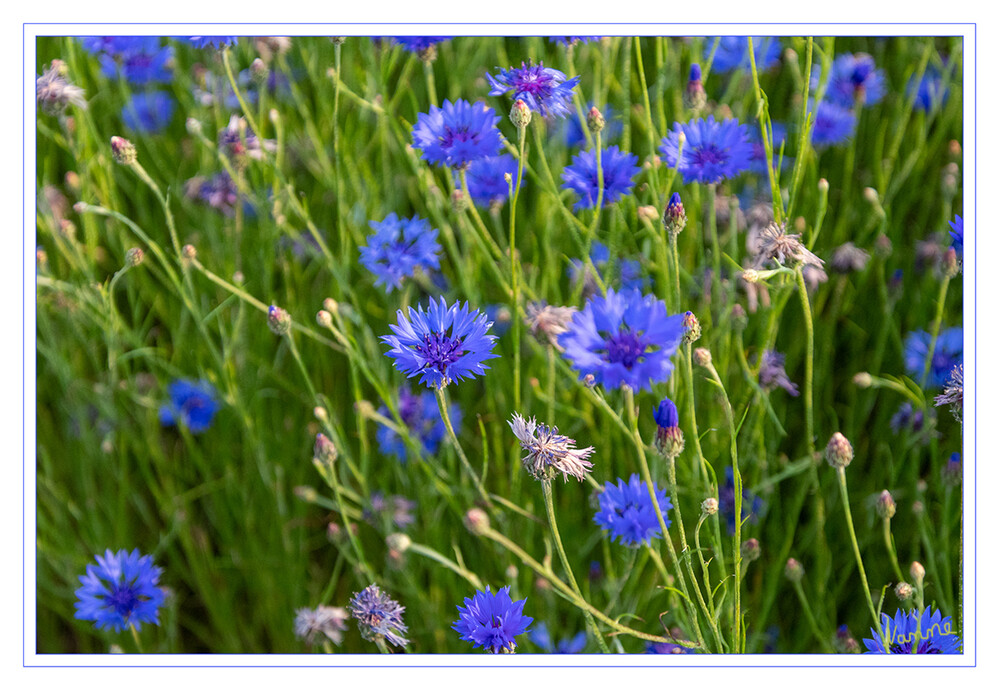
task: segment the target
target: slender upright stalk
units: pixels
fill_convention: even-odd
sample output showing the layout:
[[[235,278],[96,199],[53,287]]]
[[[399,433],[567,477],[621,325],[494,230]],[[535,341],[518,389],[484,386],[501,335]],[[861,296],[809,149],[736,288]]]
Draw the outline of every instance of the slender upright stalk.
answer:
[[[441,417],[444,423],[449,436],[458,454],[464,468],[471,478],[486,506],[492,508],[493,504],[481,480],[469,462],[455,433],[450,418],[448,410],[448,405],[444,386],[435,388],[435,392]]]
[[[949,284],[951,279],[949,275],[945,275],[941,282],[937,300],[935,315],[931,330],[931,338],[927,353],[923,371],[920,381],[920,387],[925,390],[935,351],[936,345],[940,331]]]
[[[874,606],[855,531],[850,508],[845,468],[841,466],[836,468],[840,488],[840,492],[850,538],[857,564],[860,577],[862,581],[863,590],[878,636],[884,640],[884,634],[879,617]]]
[[[523,176],[526,138],[526,126],[518,126],[518,145],[519,151],[517,176],[510,204],[509,240],[511,288],[511,306],[512,330],[514,353],[514,408],[519,410],[521,406],[521,350],[520,335],[522,322],[519,316],[519,276],[520,264],[516,241],[516,213]]]
[[[889,554],[892,567],[899,582],[906,580],[900,568],[896,551],[891,533],[890,518],[884,516],[883,520],[883,536],[886,548]]]
[[[835,653],[829,641],[821,633],[809,601],[805,595],[800,579],[793,579],[792,583],[802,608],[813,634],[819,643],[824,653]]]

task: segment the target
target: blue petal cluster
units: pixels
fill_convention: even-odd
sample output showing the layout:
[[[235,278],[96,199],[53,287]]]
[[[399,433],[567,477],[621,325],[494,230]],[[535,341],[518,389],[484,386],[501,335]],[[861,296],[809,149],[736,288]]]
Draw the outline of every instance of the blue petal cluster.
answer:
[[[408,640],[403,636],[407,631],[407,626],[403,623],[402,616],[405,608],[386,594],[375,584],[371,584],[359,593],[355,593],[348,605],[348,610],[357,622],[359,631],[365,640],[372,641],[381,636],[392,645],[402,647],[408,644]]]
[[[958,253],[963,253],[963,218],[960,216],[955,216],[955,220],[948,223],[952,229],[950,232],[953,242],[953,246]]]
[[[156,91],[154,92],[143,92],[132,94],[129,100],[122,109],[121,116],[124,126],[133,131],[147,133],[157,133],[170,125],[175,109],[176,103],[171,95],[165,92]]]
[[[412,131],[414,148],[421,150],[423,159],[431,163],[461,169],[478,159],[497,155],[502,147],[501,136],[496,126],[500,119],[493,110],[480,101],[472,104],[460,98],[453,103],[445,99],[443,107],[431,106],[429,113],[420,113]]]
[[[391,38],[395,44],[403,46],[406,50],[416,53],[422,52],[439,43],[447,40],[451,37],[433,36],[395,36]]]
[[[215,48],[220,50],[227,46],[232,46],[236,44],[238,36],[196,36],[188,38],[192,45],[197,48]]]
[[[679,427],[679,416],[675,403],[668,398],[663,398],[655,410],[653,414],[654,419],[658,427],[665,429],[671,429]]]
[[[80,41],[85,50],[94,55],[99,57],[103,54],[114,56],[142,49],[146,45],[150,37],[142,36],[82,36]],[[154,41],[158,44],[158,39],[154,37]]]
[[[174,55],[173,46],[161,46],[159,37],[147,36],[145,37],[88,37],[84,43],[85,47],[98,55],[102,74],[109,79],[121,78],[133,85],[145,85],[157,83],[170,83],[173,79],[172,66]]]
[[[858,101],[862,105],[871,105],[880,101],[885,93],[884,76],[881,70],[876,69],[873,57],[864,53],[838,55],[833,63],[825,97],[830,101],[845,108],[852,108]],[[812,72],[811,84],[813,89],[818,88],[821,72],[821,65],[816,65]]]
[[[526,599],[513,602],[509,594],[509,585],[493,593],[488,585],[485,591],[477,591],[473,597],[464,599],[464,608],[458,605],[459,619],[452,624],[452,629],[459,633],[461,639],[494,654],[514,650],[516,646],[515,637],[526,632],[534,618],[522,615]]]
[[[949,93],[949,88],[943,81],[940,71],[934,65],[928,65],[922,78],[917,83],[914,75],[910,78],[906,92],[907,99],[915,96],[913,107],[918,110],[929,111],[938,103],[940,108],[946,103]]]
[[[596,296],[587,301],[584,309],[574,314],[567,331],[559,336],[559,343],[581,378],[592,373],[596,382],[611,390],[626,384],[636,391],[649,390],[653,384],[667,381],[673,369],[671,358],[681,341],[683,334],[683,315],[668,316],[665,304],[653,295],[643,295],[637,290],[619,293],[610,288],[605,296]]]
[[[406,387],[401,387],[399,391],[399,414],[412,436],[417,439],[426,455],[434,455],[447,432],[441,416],[435,395],[427,390],[415,395]],[[409,458],[409,450],[402,437],[393,429],[386,426],[378,428],[377,438],[381,452],[386,455],[393,455],[404,464]],[[449,406],[449,416],[456,433],[460,433],[462,414],[456,403]],[[388,407],[384,405],[379,408],[379,413],[390,418]]]
[[[941,331],[936,342],[926,384],[927,388],[940,388],[946,384],[953,368],[963,362],[963,330],[959,326]],[[908,333],[904,341],[903,356],[907,372],[917,383],[922,379],[932,336],[923,330]]]
[[[535,65],[523,62],[521,67],[501,70],[496,77],[487,73],[486,77],[492,87],[489,95],[498,96],[512,91],[514,100],[523,100],[529,109],[546,117],[564,117],[569,114],[573,95],[573,88],[581,81],[579,76],[567,80],[567,76],[562,72],[551,68],[544,68],[543,63]]]
[[[699,119],[686,123],[675,122],[673,131],[662,141],[660,149],[669,167],[675,167],[679,158],[679,170],[685,182],[716,183],[735,177],[749,168],[753,152],[747,127],[732,119],[717,122],[712,115],[705,119]],[[681,150],[679,138],[682,131],[686,138]]]
[[[711,64],[711,71],[721,73],[726,73],[736,69],[747,70],[751,69],[747,36],[724,36],[719,38],[719,44]],[[765,71],[775,66],[779,63],[781,51],[779,40],[771,37],[753,37],[755,63],[758,71]],[[704,62],[708,60],[714,43],[715,37],[706,37],[704,45]]]
[[[809,107],[814,110],[815,118],[811,136],[813,146],[817,149],[844,143],[853,135],[857,122],[856,114],[851,110],[828,101],[818,103],[817,109],[813,104]]]
[[[509,188],[505,178],[505,174],[510,174],[514,184],[516,184],[518,165],[516,159],[507,154],[476,159],[470,164],[466,173],[466,179],[469,193],[473,201],[485,204],[501,203],[509,197]]]
[[[130,626],[140,629],[142,623],[159,624],[158,611],[165,598],[165,591],[157,585],[163,569],[155,566],[151,556],[142,556],[137,548],[130,553],[122,549],[115,553],[108,549],[103,556],[95,555],[97,565],[88,564],[85,575],[79,576],[81,587],[74,592],[77,598],[75,618],[94,621],[96,628],[121,631]]]
[[[191,433],[198,434],[208,429],[219,407],[214,387],[206,380],[194,381],[183,379],[176,379],[168,385],[167,390],[170,400],[159,408],[160,423],[166,426],[180,425],[186,427]]]
[[[547,653],[562,654],[580,654],[585,647],[587,639],[585,631],[578,633],[574,636],[560,639],[556,645],[545,622],[541,622],[528,632],[528,639]]]
[[[395,334],[380,337],[382,341],[391,347],[387,354],[394,360],[395,367],[409,377],[420,375],[420,382],[432,388],[438,388],[451,382],[482,375],[488,367],[483,364],[483,360],[498,357],[491,352],[497,336],[486,333],[492,324],[480,310],[469,310],[467,303],[448,306],[443,296],[438,303],[431,299],[427,311],[420,305],[418,311],[410,307],[407,316],[400,309],[397,313],[397,324],[389,326]]]
[[[429,222],[417,216],[407,219],[401,219],[394,213],[390,213],[382,222],[371,221],[369,225],[375,232],[369,236],[367,246],[360,247],[360,262],[376,276],[375,285],[385,287],[387,293],[391,293],[393,289],[401,287],[404,278],[414,275],[418,268],[428,272],[439,268],[441,247],[437,240],[438,230],[431,227]]]
[[[602,150],[601,159],[601,167],[603,174],[603,194],[602,207],[612,203],[631,191],[634,177],[640,172],[637,155],[620,151],[617,146],[611,146]],[[591,208],[596,205],[599,189],[599,185],[595,151],[590,150],[576,154],[573,158],[571,164],[564,169],[562,175],[563,184],[561,188],[575,191],[580,198],[573,206],[574,210],[585,208]]]
[[[594,517],[594,521],[603,528],[610,531],[612,539],[616,538],[621,545],[636,547],[642,544],[649,545],[652,539],[662,537],[658,519],[647,488],[637,474],[632,474],[626,484],[620,477],[615,485],[608,481],[598,498],[600,508]],[[656,483],[652,484],[660,510],[667,528],[672,524],[666,513],[673,507],[667,495],[666,489],[659,489]]]
[[[921,615],[915,610],[909,611],[899,610],[892,619],[886,614],[881,614],[882,627],[887,638],[887,642],[879,637],[874,629],[871,629],[872,639],[866,638],[862,640],[870,653],[879,654],[960,654],[963,642],[953,629],[951,617],[943,617],[940,611],[928,606]]]

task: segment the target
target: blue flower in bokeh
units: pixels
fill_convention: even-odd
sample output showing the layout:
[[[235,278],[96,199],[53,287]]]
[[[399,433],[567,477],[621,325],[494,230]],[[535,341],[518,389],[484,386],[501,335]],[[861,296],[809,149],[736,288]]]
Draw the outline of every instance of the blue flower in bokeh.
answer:
[[[464,599],[464,608],[458,605],[459,619],[452,624],[452,629],[459,633],[461,640],[472,642],[474,647],[479,647],[491,653],[512,652],[516,646],[515,637],[526,632],[534,618],[523,615],[523,609],[527,599],[514,602],[509,595],[510,587],[506,586],[493,593],[488,585],[485,591],[477,591],[473,597]]]
[[[471,162],[466,172],[466,176],[469,193],[473,201],[486,204],[501,203],[509,197],[509,187],[504,175],[510,174],[514,185],[516,181],[518,166],[516,159],[506,153],[498,155],[480,158]]]
[[[172,96],[165,92],[156,91],[137,93],[132,95],[121,111],[121,117],[124,124],[127,128],[135,131],[147,133],[157,133],[169,125],[173,116],[176,104]]]
[[[600,40],[604,37],[596,36],[559,36],[557,37],[549,37],[549,42],[553,42],[562,45],[569,45],[577,43],[586,43]]]
[[[815,119],[811,135],[813,146],[817,149],[846,142],[853,134],[858,120],[852,110],[824,100],[815,108],[814,103],[809,107],[813,109]]]
[[[873,58],[866,53],[840,54],[833,63],[829,77],[826,94],[827,99],[845,108],[851,108],[858,102],[862,105],[871,105],[880,101],[885,94],[884,76],[881,70],[876,69]],[[813,89],[818,88],[821,74],[821,66],[816,64],[812,71],[811,85]]]
[[[404,278],[414,275],[418,269],[428,272],[439,268],[441,247],[437,240],[438,230],[431,227],[429,222],[417,216],[407,219],[400,219],[395,213],[391,213],[381,222],[370,221],[369,225],[375,232],[369,236],[367,246],[360,247],[360,262],[376,276],[375,285],[385,287],[387,293],[401,286]]]
[[[585,631],[577,633],[574,637],[562,638],[556,645],[551,636],[546,623],[540,621],[528,634],[528,639],[547,653],[562,654],[577,654],[582,652],[585,647],[587,638]]]
[[[102,74],[109,79],[123,78],[129,83],[135,85],[145,85],[157,83],[170,83],[173,79],[172,69],[174,57],[174,50],[172,46],[159,46],[159,38],[151,37],[151,42],[147,40],[134,45],[129,49],[112,54],[104,53],[99,58]]]
[[[939,388],[947,383],[952,369],[963,361],[963,331],[960,326],[941,331],[936,342],[926,384],[927,388]],[[905,339],[903,354],[906,370],[915,381],[920,382],[924,371],[932,336],[923,330],[908,333]]]
[[[787,154],[788,145],[787,130],[786,126],[780,123],[771,122],[771,143],[773,155],[773,163],[775,170],[779,159],[783,169],[791,164],[792,160]],[[767,163],[766,152],[763,142],[761,133],[758,127],[754,127],[749,130],[752,150],[749,165],[749,171],[762,175],[767,175],[769,167]],[[785,148],[783,158],[779,158],[782,144]]]
[[[418,311],[410,307],[407,315],[401,310],[397,311],[397,324],[389,324],[395,335],[382,336],[381,340],[392,348],[387,353],[394,361],[395,367],[410,377],[420,375],[420,382],[431,388],[438,388],[451,382],[482,375],[488,367],[482,363],[487,359],[498,357],[491,352],[497,336],[486,333],[492,324],[480,310],[469,310],[467,303],[448,306],[443,296],[438,302],[431,299],[427,311],[420,305]]]
[[[438,43],[448,40],[451,37],[433,36],[395,36],[391,38],[395,44],[403,46],[407,50],[411,52],[418,53],[424,51]]]
[[[194,381],[183,379],[176,379],[168,385],[167,390],[170,400],[159,408],[159,420],[165,426],[180,425],[186,427],[191,433],[198,434],[209,428],[219,407],[214,387],[206,380]]]
[[[907,98],[915,97],[913,107],[918,110],[930,111],[937,103],[941,107],[946,103],[949,92],[949,88],[943,81],[940,71],[934,65],[928,65],[922,78],[917,83],[914,75],[910,78],[906,91]]]
[[[634,177],[640,172],[637,155],[620,151],[616,145],[603,149],[601,156],[601,167],[603,175],[603,189],[602,206],[610,205],[632,190]],[[564,169],[562,175],[562,188],[574,191],[581,198],[574,204],[573,209],[590,208],[596,204],[599,190],[599,184],[595,150],[577,153],[573,158],[571,164]]]
[[[452,101],[444,100],[443,107],[431,106],[429,113],[420,113],[412,131],[414,148],[421,150],[423,159],[431,163],[461,169],[478,159],[497,155],[502,147],[502,141],[496,125],[500,119],[491,108],[480,102],[472,104],[464,100]]]
[[[158,611],[165,598],[165,592],[158,584],[162,569],[154,565],[152,557],[148,555],[142,556],[137,548],[130,553],[122,549],[115,553],[108,549],[103,556],[95,555],[97,565],[89,564],[86,569],[86,575],[79,576],[81,587],[74,592],[77,598],[75,618],[94,621],[96,628],[120,631],[131,625],[138,631],[143,623],[159,624]]]
[[[719,44],[710,67],[713,72],[724,73],[737,69],[747,70],[751,69],[747,36],[724,36],[719,38]],[[753,37],[754,55],[757,71],[765,71],[779,64],[781,50],[779,39],[771,37]],[[706,37],[704,45],[704,60],[706,63],[714,44],[714,37]]]
[[[952,229],[949,233],[953,241],[953,246],[958,253],[963,253],[963,218],[960,216],[955,216],[955,220],[948,223]]]
[[[719,512],[726,519],[729,534],[733,534],[735,530],[735,492],[733,469],[729,466],[725,468],[726,480],[725,484],[719,488]],[[754,524],[758,521],[759,515],[765,507],[764,501],[744,487],[742,497],[742,516],[743,520],[747,519]]]
[[[881,624],[887,638],[887,643],[878,636],[875,630],[871,629],[872,639],[864,637],[863,641],[869,653],[882,654],[961,654],[962,642],[954,629],[950,617],[943,617],[940,611],[928,606],[923,612],[898,610],[893,618],[881,613]]]
[[[637,290],[617,293],[611,287],[605,296],[596,296],[588,300],[583,310],[574,313],[566,332],[559,335],[559,342],[581,379],[590,373],[595,377],[595,382],[611,390],[626,384],[636,391],[650,390],[653,384],[667,381],[673,369],[671,358],[679,345],[684,332],[682,314],[668,316],[665,304],[653,295],[643,295]]]
[[[235,45],[238,39],[238,36],[196,36],[188,38],[192,45],[197,48],[215,48],[220,50],[225,47]]]
[[[573,148],[584,145],[586,141],[585,131],[588,126],[585,116],[595,104],[591,102],[585,106],[583,119],[581,121],[578,113],[572,114],[561,122],[558,136],[564,137],[567,148]],[[623,123],[620,118],[616,118],[616,112],[610,105],[598,108],[605,119],[605,125],[601,132],[601,140],[603,144],[609,143],[618,137],[623,130]]]
[[[492,87],[489,95],[497,96],[512,91],[514,101],[521,100],[532,110],[546,117],[564,117],[570,113],[570,106],[573,95],[573,88],[581,81],[579,76],[567,80],[567,76],[562,72],[551,68],[544,68],[543,63],[535,65],[523,62],[521,67],[501,70],[496,77],[487,73],[486,77]]]
[[[159,38],[147,36],[84,36],[79,38],[85,50],[95,55],[105,54],[114,55],[135,51],[140,51],[150,45],[159,46]]]
[[[650,544],[653,538],[661,538],[662,534],[658,519],[647,487],[641,480],[638,474],[632,474],[627,483],[619,478],[616,485],[606,481],[603,491],[598,495],[599,509],[593,519],[596,523],[610,532],[612,540],[616,538],[620,544],[631,547]],[[666,513],[673,507],[665,489],[661,489],[654,483],[653,488],[659,508],[667,528],[672,524]]]
[[[716,183],[735,177],[749,168],[753,150],[747,127],[732,119],[716,121],[711,114],[707,119],[697,119],[687,123],[675,123],[674,128],[662,142],[660,149],[669,168],[675,167],[679,158],[679,170],[685,182]],[[686,138],[681,150],[679,138],[682,131]]]
[[[608,271],[608,265],[610,261],[610,252],[608,247],[599,241],[594,241],[590,253],[590,257],[593,264],[605,285],[620,285],[621,292],[636,289],[644,291],[649,287],[649,278],[642,274],[641,265],[639,261],[631,259],[618,258],[614,267],[616,271],[611,275]],[[597,287],[584,261],[577,259],[571,259],[567,270],[568,276],[573,284],[582,277],[586,281],[583,294],[591,294],[595,292]]]
[[[399,414],[410,433],[428,456],[435,454],[447,432],[434,394],[428,391],[417,394],[412,393],[407,386],[399,389]],[[394,456],[404,463],[410,458],[409,449],[401,436],[392,428],[381,425],[376,435],[381,453]],[[449,416],[456,434],[460,432],[462,417],[461,411],[457,404],[451,404],[449,408]],[[391,418],[387,406],[382,405],[378,410],[383,416]]]

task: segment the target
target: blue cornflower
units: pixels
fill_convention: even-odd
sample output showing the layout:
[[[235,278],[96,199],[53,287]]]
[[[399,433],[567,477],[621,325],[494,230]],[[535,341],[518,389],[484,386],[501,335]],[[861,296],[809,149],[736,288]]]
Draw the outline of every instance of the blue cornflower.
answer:
[[[522,615],[526,599],[513,602],[509,594],[509,585],[493,593],[488,585],[485,591],[477,591],[473,597],[464,599],[465,608],[458,605],[459,619],[452,624],[452,629],[459,633],[461,640],[472,642],[474,647],[480,647],[491,653],[511,652],[516,648],[515,637],[526,632],[534,618]]]
[[[435,454],[446,432],[434,394],[428,391],[417,394],[412,393],[407,386],[399,389],[399,413],[403,422],[428,456]],[[409,458],[409,450],[402,438],[393,428],[383,426],[378,429],[377,438],[381,452],[387,455],[394,455],[404,464]],[[455,403],[449,407],[449,416],[456,433],[460,433],[460,428],[462,417],[461,410]],[[379,408],[379,414],[389,417],[389,409],[384,405]]]
[[[586,43],[600,40],[604,37],[598,36],[560,36],[556,37],[549,37],[549,41],[552,42],[567,46],[576,43]]]
[[[731,466],[725,468],[726,478],[725,484],[719,488],[719,511],[726,519],[729,534],[734,534],[735,528],[735,495],[734,476]],[[742,497],[742,516],[743,520],[747,519],[754,524],[758,521],[759,514],[765,507],[763,500],[745,488],[743,488]]]
[[[502,203],[509,197],[509,188],[505,178],[505,174],[510,174],[515,185],[518,169],[517,160],[507,154],[501,154],[477,159],[470,164],[466,173],[466,177],[469,194],[474,201],[487,204]]]
[[[235,207],[239,200],[238,188],[228,173],[224,170],[209,178],[197,176],[188,180],[185,184],[185,193],[188,197],[202,202],[228,216],[233,215]],[[248,205],[244,201],[244,206]]]
[[[407,51],[418,53],[425,51],[436,44],[450,39],[450,37],[434,36],[394,36],[392,39],[394,43],[403,46]]]
[[[585,631],[577,633],[575,636],[563,638],[556,644],[554,643],[547,626],[545,622],[539,622],[528,634],[528,639],[547,653],[562,654],[577,654],[582,652],[585,647],[587,639]]]
[[[876,69],[872,56],[864,53],[840,54],[834,61],[830,73],[826,96],[830,101],[846,108],[851,108],[859,101],[860,105],[872,105],[881,100],[885,94],[884,76],[881,70]],[[813,89],[818,88],[821,72],[821,65],[816,65],[812,72],[811,85]]]
[[[611,287],[605,296],[596,296],[587,301],[584,309],[573,314],[568,331],[559,335],[559,343],[582,378],[591,373],[597,382],[609,390],[626,384],[636,391],[651,389],[652,384],[667,381],[673,368],[671,359],[683,337],[683,315],[668,316],[665,304],[653,295],[642,295],[637,289],[618,294]]]
[[[376,584],[371,584],[360,592],[354,594],[348,605],[349,612],[357,622],[359,631],[365,640],[374,641],[379,635],[392,645],[402,647],[408,644],[408,640],[402,635],[408,631],[401,618],[405,608],[382,592]]]
[[[645,290],[649,283],[648,277],[642,275],[640,262],[632,259],[617,259],[616,264],[617,273],[612,276],[608,274],[606,268],[610,259],[610,251],[608,247],[599,241],[594,241],[590,254],[591,260],[605,285],[609,285],[612,280],[619,280],[622,292],[633,289]],[[567,270],[569,278],[574,284],[582,276],[585,281],[584,294],[593,294],[596,290],[596,285],[584,261],[577,259],[571,259]]]
[[[512,319],[510,310],[508,304],[494,304],[485,305],[484,311],[489,321],[493,322],[492,331],[498,337],[500,337],[510,330]]]
[[[603,174],[603,194],[602,207],[612,203],[631,191],[634,177],[640,172],[637,155],[620,151],[616,145],[603,149],[601,157],[601,166]],[[563,170],[562,177],[563,183],[562,188],[574,191],[580,198],[574,205],[573,209],[590,208],[596,204],[599,188],[595,151],[590,150],[576,154],[572,159],[572,163]]]
[[[146,85],[156,83],[170,83],[173,79],[172,67],[175,49],[171,46],[159,46],[159,38],[151,37],[151,44],[147,40],[128,49],[114,54],[102,54],[99,58],[102,74],[110,79],[121,77],[132,85]]]
[[[911,429],[917,433],[922,430],[924,420],[924,416],[922,410],[915,409],[909,401],[901,404],[890,420],[890,427],[893,433],[897,435],[902,429]]]
[[[133,94],[122,109],[121,116],[124,125],[131,130],[147,133],[156,133],[167,127],[170,123],[173,116],[176,104],[172,96],[165,92],[156,91],[137,93]]]
[[[692,649],[681,645],[669,643],[663,643],[647,642],[645,650],[645,654],[687,654],[692,653]]]
[[[214,387],[206,380],[194,381],[183,379],[176,379],[168,385],[167,390],[171,401],[162,405],[159,410],[160,423],[166,426],[180,425],[186,427],[191,433],[198,434],[208,429],[219,406]]]
[[[410,307],[407,316],[401,310],[397,310],[397,324],[389,325],[395,335],[380,336],[382,341],[392,347],[387,354],[394,359],[395,367],[410,377],[420,374],[420,382],[432,388],[439,388],[451,382],[484,374],[487,368],[482,361],[499,356],[491,352],[497,336],[486,333],[492,324],[480,310],[469,310],[467,302],[463,305],[457,302],[450,307],[442,296],[438,303],[431,299],[426,312],[421,304],[418,311]]]
[[[195,36],[188,39],[196,48],[215,48],[220,50],[225,47],[235,45],[238,39],[238,36]]]
[[[616,485],[609,482],[605,483],[604,490],[598,495],[599,509],[593,520],[603,528],[610,531],[612,539],[616,538],[621,545],[636,547],[642,544],[649,545],[652,538],[662,538],[659,522],[647,487],[641,480],[638,474],[632,474],[626,484],[620,477]],[[672,524],[666,513],[673,507],[667,495],[666,489],[660,489],[654,482],[653,487],[658,505],[667,528]]]
[[[502,147],[502,140],[496,124],[501,120],[493,110],[480,101],[472,104],[462,99],[453,103],[445,99],[442,108],[431,106],[429,113],[420,113],[412,131],[414,148],[421,150],[423,159],[431,163],[444,165],[458,169],[467,168],[470,163],[478,159],[497,155]]]
[[[501,70],[496,77],[487,73],[486,77],[492,87],[489,95],[497,96],[513,91],[513,101],[522,100],[533,111],[540,113],[544,117],[564,117],[569,114],[573,95],[573,88],[581,81],[579,76],[567,80],[567,76],[562,72],[551,68],[544,68],[543,63],[536,64],[522,63],[521,67]]]
[[[149,45],[150,39],[155,47],[159,45],[159,38],[146,36],[85,36],[79,38],[85,50],[97,56],[102,53],[113,55],[140,50]]]
[[[816,108],[813,102],[810,107],[814,112],[815,119],[811,135],[813,145],[817,150],[829,146],[843,143],[853,135],[857,122],[856,114],[851,110],[828,101],[821,101]]]
[[[917,83],[914,75],[910,78],[906,92],[907,97],[911,97],[915,92],[914,108],[918,110],[930,111],[938,102],[942,106],[946,101],[949,94],[949,88],[944,82],[938,69],[931,65],[926,68],[922,79]]]
[[[963,218],[960,216],[955,216],[955,220],[948,223],[953,230],[949,233],[953,240],[953,248],[959,253],[963,253]]]
[[[74,592],[77,598],[75,618],[94,621],[96,629],[110,629],[120,632],[131,625],[140,630],[142,623],[159,624],[158,611],[165,598],[165,592],[158,584],[162,569],[154,565],[151,555],[142,556],[137,548],[130,553],[122,549],[115,553],[108,549],[103,556],[95,555],[97,565],[87,564],[86,575],[78,576],[82,586]]]
[[[585,115],[596,105],[590,101],[584,110],[584,115],[582,121],[577,113],[565,118],[560,128],[560,135],[564,137],[567,148],[573,148],[584,145],[586,141],[585,131],[588,126]],[[620,135],[623,130],[623,124],[620,118],[615,117],[616,113],[612,106],[607,105],[598,108],[605,120],[605,125],[601,133],[601,139],[603,143],[608,143]]]
[[[947,383],[952,369],[963,361],[963,331],[960,326],[941,331],[936,342],[926,384],[927,388],[940,388]],[[923,330],[908,333],[905,340],[903,355],[907,372],[918,382],[922,378],[932,336]]]
[[[685,442],[682,432],[679,428],[679,415],[675,403],[668,398],[663,398],[655,410],[653,414],[657,426],[655,442],[658,450],[667,457],[674,458],[680,454],[684,448]]]
[[[383,285],[388,293],[401,286],[404,278],[415,274],[419,268],[427,272],[439,268],[441,247],[437,240],[438,230],[431,227],[429,222],[417,216],[407,219],[401,219],[394,213],[390,213],[382,222],[370,221],[369,225],[375,232],[369,236],[368,245],[360,248],[360,262],[376,276],[375,285]]]
[[[747,127],[734,119],[717,122],[712,115],[705,119],[699,119],[686,123],[675,122],[673,131],[663,140],[660,149],[669,167],[675,167],[679,156],[679,169],[685,182],[717,183],[736,176],[749,168],[753,150]],[[681,131],[686,138],[681,150],[679,139]]]
[[[751,69],[747,36],[724,36],[719,38],[719,44],[710,67],[713,72],[724,73],[737,69],[747,70]],[[765,71],[779,64],[781,50],[779,40],[772,37],[753,37],[754,55],[757,71]],[[707,61],[714,44],[714,37],[706,37],[704,45],[704,60]]]
[[[882,627],[887,638],[888,648],[873,628],[871,631],[873,639],[862,639],[869,653],[892,654],[961,654],[962,640],[953,629],[950,617],[943,617],[940,611],[927,607],[921,615],[915,610],[909,611],[899,610],[892,619],[886,614],[881,614]]]
[[[768,172],[768,166],[766,158],[766,152],[763,142],[761,133],[758,127],[752,127],[751,132],[751,142],[752,152],[749,165],[749,171],[766,176]],[[775,169],[780,156],[781,146],[784,145],[785,151],[783,158],[781,159],[782,167],[786,167],[790,164],[791,160],[787,153],[787,127],[781,123],[771,122],[771,143],[773,154],[773,160]]]

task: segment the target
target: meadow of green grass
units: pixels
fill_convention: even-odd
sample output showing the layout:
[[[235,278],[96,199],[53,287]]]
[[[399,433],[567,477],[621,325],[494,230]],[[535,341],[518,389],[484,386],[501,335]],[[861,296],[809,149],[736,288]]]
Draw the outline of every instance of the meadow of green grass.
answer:
[[[716,186],[686,183],[659,158],[659,144],[674,126],[695,116],[683,99],[690,68],[713,44],[706,38],[614,37],[567,47],[539,37],[458,37],[438,44],[434,60],[367,37],[294,37],[287,53],[264,56],[267,70],[287,77],[287,87],[271,93],[244,80],[237,100],[220,98],[261,53],[251,37],[221,52],[173,39],[172,82],[159,86],[177,101],[168,126],[155,133],[128,130],[120,112],[136,86],[105,75],[77,38],[39,38],[37,74],[58,58],[88,104],[37,118],[37,652],[135,651],[193,653],[379,652],[350,619],[342,644],[309,646],[293,634],[297,608],[342,605],[373,581],[404,606],[412,653],[473,652],[451,627],[459,606],[479,588],[505,586],[557,640],[588,630],[587,611],[599,611],[583,651],[643,652],[649,636],[676,636],[711,651],[801,653],[850,651],[838,627],[861,644],[873,626],[836,471],[821,456],[834,431],[850,440],[856,457],[845,470],[850,513],[874,608],[934,607],[962,627],[962,487],[946,464],[962,447],[962,425],[903,360],[907,333],[962,327],[962,280],[947,276],[948,222],[962,214],[962,42],[960,37],[781,37],[780,63],[770,70],[707,71],[702,116],[734,117],[758,133],[760,118],[788,125],[775,205],[767,174],[746,173]],[[700,319],[701,338],[676,352],[671,380],[634,393],[586,387],[565,357],[520,325],[501,332],[485,375],[446,386],[446,395],[463,412],[457,440],[484,487],[478,487],[447,437],[435,453],[404,464],[381,450],[376,434],[385,423],[398,425],[398,389],[426,390],[394,369],[381,341],[401,308],[441,296],[481,309],[498,304],[497,326],[509,327],[532,300],[583,308],[585,297],[566,271],[594,239],[610,248],[609,285],[621,260],[637,260],[648,293]],[[640,157],[633,190],[595,215],[558,186],[575,150],[536,112],[526,131],[523,183],[516,206],[516,262],[509,259],[510,201],[493,208],[452,202],[453,173],[422,161],[410,134],[418,115],[446,99],[483,100],[496,111],[509,154],[520,155],[509,95],[491,97],[485,76],[529,59],[581,78],[574,107],[610,105],[621,130],[611,143]],[[622,547],[594,522],[597,485],[647,470],[660,487],[669,486],[669,461],[656,451],[653,411],[664,395],[676,402],[687,447],[676,459],[676,489],[685,535],[681,541],[675,507],[668,535],[680,567],[661,538],[647,548]],[[152,553],[168,593],[159,621],[137,635],[100,631],[73,616],[78,577],[107,548]],[[826,77],[837,54],[868,52],[884,75],[885,97],[860,110],[851,140],[816,151],[800,133],[811,64]],[[575,595],[548,522],[542,483],[528,475],[507,422],[515,411],[553,425],[594,452],[592,482],[552,482],[553,512],[580,593]],[[358,260],[372,221],[393,214],[424,217],[440,231],[441,269],[387,294]],[[746,283],[746,232],[768,207],[825,263],[829,279],[808,290],[793,269]],[[734,449],[743,486],[759,499],[739,538],[759,540],[760,556],[733,575],[736,552],[723,515],[700,519],[702,501],[723,491]],[[167,385],[176,378],[206,379],[218,390],[220,409],[204,433],[160,423]],[[185,194],[190,178],[231,171],[239,189],[230,215]],[[275,146],[258,158],[236,157],[215,142],[234,114]],[[931,68],[941,72],[949,94],[929,111],[916,109],[905,85]],[[759,387],[761,351],[780,351],[800,395]],[[676,241],[677,270],[660,220],[670,193],[679,191],[689,220]],[[836,273],[832,253],[848,240],[871,255],[861,270]],[[381,496],[412,500],[412,523],[401,527],[371,504]],[[907,603],[892,591],[916,560],[926,567],[925,583]],[[339,458],[324,471],[311,461],[318,432],[333,439]],[[140,168],[114,162],[111,136],[132,141]],[[267,306],[285,308],[295,324],[287,336],[268,329]],[[463,522],[472,507],[487,509],[492,531],[473,535]],[[898,505],[893,520],[879,518],[876,501],[887,489]],[[891,427],[902,403],[909,403],[922,424]],[[805,567],[799,588],[784,575],[789,557]],[[709,349],[716,374],[692,361],[695,348]],[[413,542],[404,553],[385,544],[398,531]],[[122,271],[132,247],[143,249],[144,262]],[[517,639],[518,653],[544,651],[524,635]],[[316,322],[321,308],[332,312],[332,329]],[[874,377],[866,388],[854,380],[863,371]]]

